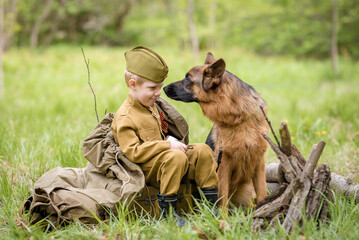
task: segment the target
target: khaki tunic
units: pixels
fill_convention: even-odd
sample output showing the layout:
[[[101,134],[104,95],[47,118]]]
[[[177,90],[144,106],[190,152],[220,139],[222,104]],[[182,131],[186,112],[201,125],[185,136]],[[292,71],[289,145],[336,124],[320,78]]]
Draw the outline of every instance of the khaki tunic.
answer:
[[[30,223],[34,224],[40,221],[44,222],[44,219],[52,223],[47,226],[56,227],[65,222],[74,221],[95,224],[100,220],[105,220],[110,218],[110,211],[116,216],[119,206],[119,202],[128,203],[134,196],[142,191],[145,186],[145,177],[140,166],[127,159],[123,154],[115,141],[112,132],[111,125],[114,118],[114,113],[108,113],[95,127],[84,141],[83,146],[83,155],[89,161],[86,167],[82,168],[67,168],[57,167],[45,173],[36,181],[31,189],[31,195],[28,199],[24,201],[19,210],[20,216],[27,212],[29,213]],[[168,106],[166,102],[161,102],[164,106]]]
[[[188,150],[186,154],[178,150],[169,150],[169,143],[163,140],[160,132],[152,130],[156,136],[149,134],[149,138],[155,136],[154,139],[158,139],[158,145],[150,141],[146,141],[146,134],[139,138],[140,134],[132,130],[140,143],[130,140],[127,147],[126,154],[130,156],[131,151],[143,163],[136,164],[125,156],[115,141],[111,127],[114,120],[114,114],[108,113],[95,127],[84,141],[83,146],[83,155],[89,162],[85,168],[64,168],[58,167],[43,174],[35,183],[31,191],[31,196],[24,201],[19,211],[20,215],[28,212],[32,225],[44,219],[51,222],[51,226],[59,226],[62,222],[76,221],[87,223],[96,223],[100,220],[105,220],[110,217],[109,211],[116,215],[119,202],[128,203],[128,199],[132,199],[134,195],[141,192],[147,183],[161,188],[162,194],[176,193],[182,176],[187,171],[190,179],[194,179],[200,187],[208,187],[217,186],[217,176],[214,172],[216,165],[212,163],[213,156],[211,150],[205,144],[194,144],[194,150]],[[188,126],[185,120],[176,110],[160,97],[156,102],[156,106],[165,116],[170,134],[188,145]],[[150,121],[152,112],[138,104],[141,110],[148,115],[144,120]],[[142,147],[133,148],[132,144],[142,145]],[[159,123],[158,118],[151,117],[156,120],[151,123]],[[122,133],[120,138],[130,136]],[[147,160],[148,156],[155,155]],[[161,147],[166,150],[160,151]],[[148,124],[143,126],[147,128]]]
[[[179,188],[183,176],[188,172],[189,178],[195,180],[196,184],[201,188],[214,187],[218,186],[218,178],[216,172],[217,164],[214,158],[212,150],[205,144],[192,144],[193,149],[189,149],[186,153],[176,149],[170,149],[170,142],[165,140],[165,135],[162,130],[160,116],[157,107],[146,107],[129,95],[128,99],[121,106],[116,113],[111,127],[116,143],[118,143],[122,151],[128,159],[140,165],[145,175],[146,183],[155,186],[160,187],[160,193],[164,195],[169,195],[176,194]]]

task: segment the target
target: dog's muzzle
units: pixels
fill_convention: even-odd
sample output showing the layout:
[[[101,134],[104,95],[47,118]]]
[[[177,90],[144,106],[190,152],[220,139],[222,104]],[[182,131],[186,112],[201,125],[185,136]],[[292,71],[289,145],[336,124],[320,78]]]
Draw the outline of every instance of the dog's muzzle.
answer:
[[[172,99],[184,102],[198,102],[198,99],[194,97],[191,93],[186,92],[183,88],[178,88],[175,84],[177,83],[172,83],[163,88],[164,91],[167,96]]]

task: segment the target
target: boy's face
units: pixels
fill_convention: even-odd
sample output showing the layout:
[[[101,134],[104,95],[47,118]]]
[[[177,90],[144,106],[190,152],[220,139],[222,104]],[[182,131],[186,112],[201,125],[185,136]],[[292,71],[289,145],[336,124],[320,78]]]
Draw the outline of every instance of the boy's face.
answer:
[[[142,85],[138,85],[135,80],[131,79],[129,83],[131,90],[132,95],[135,99],[139,100],[141,104],[147,107],[153,106],[156,100],[161,94],[161,89],[163,85],[163,82],[158,83],[150,81],[151,80],[145,80]]]

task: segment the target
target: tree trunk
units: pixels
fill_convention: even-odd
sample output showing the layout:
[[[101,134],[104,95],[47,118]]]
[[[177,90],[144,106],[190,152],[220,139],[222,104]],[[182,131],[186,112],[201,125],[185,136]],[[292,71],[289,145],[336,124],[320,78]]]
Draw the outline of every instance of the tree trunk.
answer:
[[[4,95],[4,77],[3,72],[2,55],[2,43],[0,38],[0,102],[3,99]]]
[[[188,0],[187,16],[188,20],[189,31],[191,40],[192,50],[193,53],[196,59],[197,58],[199,57],[199,45],[198,38],[197,38],[195,25],[193,17],[194,11],[194,1],[192,0]]]
[[[210,29],[214,29],[215,27],[216,17],[217,1],[218,0],[212,0],[211,7],[210,6],[210,11],[208,23]]]
[[[42,48],[46,48],[52,43],[56,33],[58,30],[59,25],[63,16],[59,15],[62,13],[55,13],[57,14],[55,18],[52,22],[52,26],[51,24],[50,32],[47,35],[43,40],[41,46]]]
[[[212,0],[210,8],[208,23],[208,28],[210,32],[209,36],[207,36],[208,45],[211,49],[212,48],[216,47],[217,43],[216,36],[216,18],[217,4],[217,0]]]
[[[43,41],[42,46],[44,48],[48,47],[52,42],[54,38],[62,19],[64,18],[64,14],[63,14],[60,12],[55,12],[56,16],[54,19],[49,33]],[[60,8],[64,8],[65,9],[67,2],[67,0],[59,0]]]
[[[32,30],[31,35],[31,39],[30,48],[33,50],[37,48],[38,42],[38,38],[40,30],[40,28],[42,24],[45,20],[46,18],[49,14],[51,10],[52,5],[54,1],[55,0],[47,0],[42,12],[36,20],[35,23],[34,27]]]
[[[12,36],[14,32],[14,23],[16,22],[17,12],[16,5],[17,7],[17,0],[1,0],[3,7],[4,14],[3,18],[3,26],[2,45],[2,49],[4,53],[10,46]]]
[[[179,49],[182,51],[185,46],[185,41],[178,25],[180,21],[178,21],[178,17],[177,13],[179,10],[175,5],[172,0],[165,0],[165,3],[167,11],[166,12],[170,21],[171,26],[171,30],[175,36],[177,40]]]
[[[4,93],[4,87],[3,68],[2,59],[3,47],[3,43],[4,29],[3,31],[4,25],[4,18],[5,20],[4,14],[5,16],[4,1],[2,0],[0,0],[0,100],[2,100]]]
[[[335,75],[338,76],[339,72],[338,53],[338,45],[337,41],[338,35],[338,9],[337,0],[332,0],[332,29],[331,48],[331,58],[333,70]]]
[[[117,33],[119,34],[122,32],[125,20],[125,19],[128,15],[129,14],[132,7],[132,5],[136,4],[136,1],[138,0],[127,0],[119,7],[114,19],[115,27],[116,25]]]

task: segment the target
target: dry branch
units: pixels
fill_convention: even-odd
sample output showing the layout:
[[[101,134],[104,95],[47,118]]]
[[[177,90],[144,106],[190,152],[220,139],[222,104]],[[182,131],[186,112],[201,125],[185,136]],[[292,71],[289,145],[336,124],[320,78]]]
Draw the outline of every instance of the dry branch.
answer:
[[[262,135],[267,141],[277,156],[280,161],[281,167],[282,165],[284,175],[288,182],[290,182],[294,180],[297,176],[297,174],[295,170],[293,168],[288,158],[270,138],[269,136],[264,133],[262,133]]]
[[[312,178],[313,176],[315,167],[316,167],[320,157],[324,148],[325,144],[323,141],[322,141],[317,144],[313,146],[312,150],[304,169],[303,174],[304,174],[308,175],[308,177]],[[304,175],[302,176],[305,177]]]
[[[270,121],[267,116],[262,106],[260,106],[260,108],[269,126],[274,137],[275,138],[279,148],[281,148],[280,144],[274,131]]]
[[[284,122],[283,122],[280,127],[279,130],[281,138],[281,143],[283,152],[288,156],[292,155],[291,154],[291,139],[287,124]]]
[[[85,54],[83,49],[81,48],[83,55],[84,60],[87,68],[88,78],[88,83],[91,89],[92,93],[94,97],[95,108],[96,118],[97,116],[97,120],[99,123],[99,119],[97,111],[97,107],[96,96],[93,89],[91,84],[90,81],[90,75],[89,62],[90,64],[89,60],[86,60]]]

